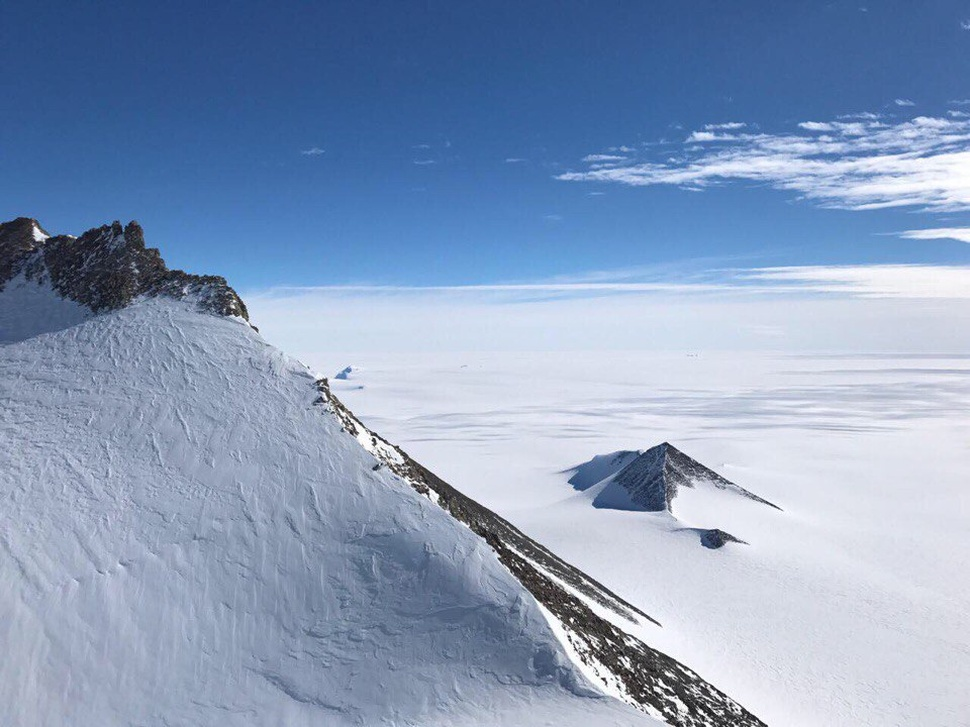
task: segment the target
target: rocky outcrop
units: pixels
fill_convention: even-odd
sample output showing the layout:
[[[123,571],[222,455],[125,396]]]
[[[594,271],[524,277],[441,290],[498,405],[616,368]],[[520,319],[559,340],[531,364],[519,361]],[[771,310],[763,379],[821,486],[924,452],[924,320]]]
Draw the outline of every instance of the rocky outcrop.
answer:
[[[89,230],[78,238],[66,235],[49,237],[37,221],[29,218],[20,218],[0,225],[0,291],[12,279],[22,274],[27,281],[49,285],[61,297],[74,301],[96,313],[123,308],[140,296],[155,297],[159,296],[195,301],[201,310],[223,316],[236,316],[248,320],[248,313],[242,300],[222,277],[193,275],[180,270],[169,270],[157,249],[146,247],[142,227],[135,221],[123,227],[119,222]]]
[[[15,276],[23,265],[37,249],[39,244],[47,235],[34,219],[23,217],[4,223],[0,223],[0,291],[5,283]]]
[[[703,546],[710,549],[718,549],[730,542],[741,544],[747,544],[746,542],[720,529],[707,529],[705,530],[699,530],[700,539]]]
[[[737,485],[706,467],[668,443],[664,442],[645,451],[621,470],[615,477],[612,484],[625,490],[634,504],[646,511],[672,511],[672,502],[676,496],[679,488],[692,488],[701,483],[707,483],[718,489],[729,491],[776,509],[781,508]]]

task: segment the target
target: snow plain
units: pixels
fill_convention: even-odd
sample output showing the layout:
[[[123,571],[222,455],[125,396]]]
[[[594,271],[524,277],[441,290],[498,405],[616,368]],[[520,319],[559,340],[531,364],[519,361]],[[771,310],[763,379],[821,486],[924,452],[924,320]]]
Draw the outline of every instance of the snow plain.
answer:
[[[384,469],[375,472],[375,461],[316,399],[315,378],[304,366],[273,348],[243,321],[198,313],[191,303],[157,299],[0,347],[0,724],[19,727],[112,725],[543,725],[655,725],[656,721],[596,691],[572,664],[537,603],[480,538]]]
[[[967,723],[970,708],[970,582],[970,355],[941,356],[615,353],[387,354],[320,353],[295,351],[316,369],[331,374],[350,364],[363,369],[333,389],[367,425],[404,447],[411,455],[661,621],[665,627],[652,643],[695,669],[770,724],[797,727],[948,727]],[[568,484],[571,468],[601,454],[649,447],[665,440],[745,488],[783,508],[783,513],[748,500],[682,490],[674,504],[675,515],[599,509]],[[702,547],[693,528],[717,527],[750,543],[713,550]]]

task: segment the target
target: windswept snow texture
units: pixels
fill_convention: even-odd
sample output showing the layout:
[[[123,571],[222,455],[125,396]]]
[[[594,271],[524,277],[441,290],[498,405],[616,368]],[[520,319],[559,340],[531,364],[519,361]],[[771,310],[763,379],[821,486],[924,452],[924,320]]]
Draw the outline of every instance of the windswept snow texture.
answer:
[[[22,340],[38,334],[61,330],[77,324],[92,316],[92,311],[72,300],[62,297],[47,284],[27,279],[21,274],[0,287],[0,344]]]
[[[571,663],[541,609],[483,539],[377,462],[336,418],[311,404],[318,387],[306,368],[272,349],[242,320],[200,314],[186,302],[156,298],[0,349],[0,725],[498,725],[653,725],[653,719],[601,694]]]

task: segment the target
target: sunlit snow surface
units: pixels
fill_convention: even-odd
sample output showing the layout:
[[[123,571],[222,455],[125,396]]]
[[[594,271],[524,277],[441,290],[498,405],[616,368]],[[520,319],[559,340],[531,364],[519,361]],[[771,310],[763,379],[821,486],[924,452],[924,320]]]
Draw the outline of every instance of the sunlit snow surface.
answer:
[[[170,725],[641,725],[655,722],[617,701],[599,696],[570,663],[539,607],[479,537],[383,468],[321,407],[313,406],[315,376],[271,347],[241,320],[199,314],[189,303],[155,299],[57,331],[0,346],[0,723],[13,726]]]
[[[770,724],[803,727],[906,725],[944,727],[965,723],[970,706],[970,478],[970,357],[615,354],[386,355],[303,355],[325,372],[353,359],[366,368],[353,387],[336,381],[334,391],[371,427],[396,442],[429,467],[664,623],[653,644],[693,667]],[[671,514],[597,509],[568,483],[569,469],[597,455],[646,448],[666,440],[739,485],[783,507],[783,512],[740,498],[706,496],[704,490],[681,490]],[[703,548],[693,528],[720,528],[750,543]]]

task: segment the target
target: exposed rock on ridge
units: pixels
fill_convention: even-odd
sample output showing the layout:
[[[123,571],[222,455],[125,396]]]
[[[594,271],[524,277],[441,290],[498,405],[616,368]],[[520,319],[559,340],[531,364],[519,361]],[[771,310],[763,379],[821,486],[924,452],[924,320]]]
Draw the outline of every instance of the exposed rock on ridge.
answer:
[[[345,430],[359,440],[378,460],[419,492],[433,501],[488,542],[502,562],[547,611],[559,622],[573,651],[604,684],[619,684],[619,692],[625,701],[678,727],[764,727],[764,723],[690,669],[629,634],[593,609],[602,609],[634,624],[656,621],[518,530],[510,523],[452,487],[410,457],[403,450],[370,431],[332,393],[325,378],[317,381],[319,396],[314,403],[326,407],[340,418]]]
[[[224,316],[237,316],[248,321],[248,313],[242,300],[221,276],[193,275],[180,270],[168,269],[157,248],[146,248],[142,227],[134,220],[124,227],[118,222],[89,230],[79,238],[63,235],[48,237],[37,221],[30,218],[19,218],[0,225],[0,292],[11,279],[21,274],[29,281],[48,284],[61,296],[79,303],[95,313],[123,308],[140,296],[195,300],[201,310]]]

